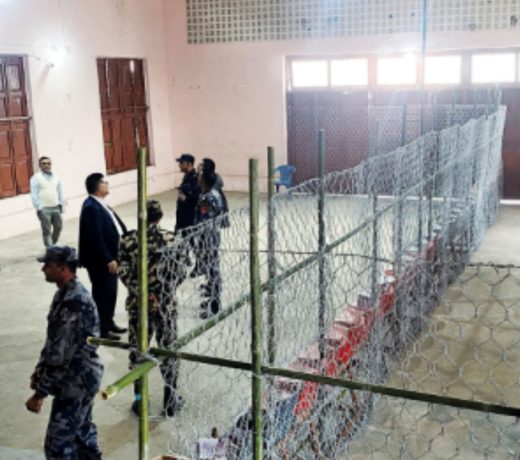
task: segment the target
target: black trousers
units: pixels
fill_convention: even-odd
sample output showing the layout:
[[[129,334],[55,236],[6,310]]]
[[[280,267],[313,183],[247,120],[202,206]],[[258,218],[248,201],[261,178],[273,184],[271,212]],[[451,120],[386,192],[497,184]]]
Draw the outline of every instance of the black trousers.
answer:
[[[100,322],[100,331],[102,336],[107,334],[114,327],[114,315],[117,297],[118,278],[116,274],[109,273],[107,268],[100,269],[96,269],[92,267],[87,267],[88,274],[92,285],[92,296],[97,306]]]

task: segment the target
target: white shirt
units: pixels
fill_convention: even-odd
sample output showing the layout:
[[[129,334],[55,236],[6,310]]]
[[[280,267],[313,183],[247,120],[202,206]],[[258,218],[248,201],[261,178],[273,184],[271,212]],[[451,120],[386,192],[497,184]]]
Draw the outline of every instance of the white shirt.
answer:
[[[89,195],[93,198],[100,203],[110,216],[116,228],[119,235],[121,236],[123,235],[123,231],[119,223],[112,210],[109,208],[104,199],[94,195]]]

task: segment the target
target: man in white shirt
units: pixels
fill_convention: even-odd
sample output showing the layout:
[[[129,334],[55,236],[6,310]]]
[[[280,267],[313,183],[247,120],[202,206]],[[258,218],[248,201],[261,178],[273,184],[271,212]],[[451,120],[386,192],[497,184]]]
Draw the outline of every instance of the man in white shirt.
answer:
[[[31,198],[41,224],[42,234],[44,244],[47,248],[56,244],[60,235],[62,228],[62,219],[61,215],[63,211],[64,201],[61,182],[57,175],[51,171],[52,163],[49,157],[44,156],[39,159],[39,164],[40,170],[31,177],[30,184]]]

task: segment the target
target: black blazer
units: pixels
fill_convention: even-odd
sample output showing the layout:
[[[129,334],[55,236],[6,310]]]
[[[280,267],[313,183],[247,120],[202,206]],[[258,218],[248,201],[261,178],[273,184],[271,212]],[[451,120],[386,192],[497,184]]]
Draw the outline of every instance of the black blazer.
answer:
[[[120,237],[111,217],[101,204],[90,195],[84,202],[82,208],[80,218],[79,243],[79,259],[80,265],[89,269],[106,269],[109,262],[117,259]],[[117,214],[114,214],[125,234],[126,232],[126,227]]]

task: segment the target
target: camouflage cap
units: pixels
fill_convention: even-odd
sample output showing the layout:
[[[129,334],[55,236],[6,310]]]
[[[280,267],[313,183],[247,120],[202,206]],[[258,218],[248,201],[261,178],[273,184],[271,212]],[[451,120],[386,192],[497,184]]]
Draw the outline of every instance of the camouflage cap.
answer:
[[[53,246],[48,248],[47,249],[45,255],[37,258],[37,261],[44,263],[48,261],[64,262],[75,262],[78,260],[76,251],[74,248],[67,246]]]
[[[148,200],[147,203],[147,217],[149,221],[153,221],[163,216],[163,214],[160,202],[156,200]]]

